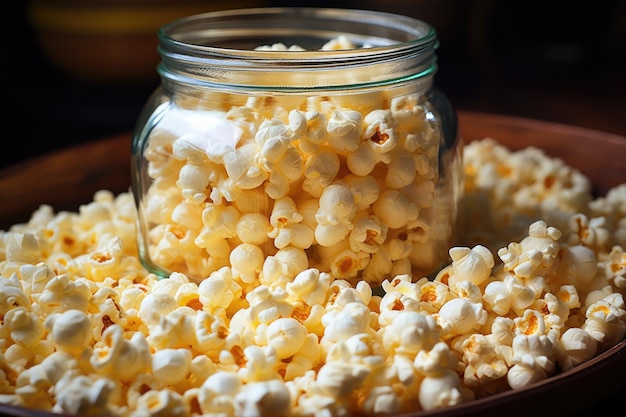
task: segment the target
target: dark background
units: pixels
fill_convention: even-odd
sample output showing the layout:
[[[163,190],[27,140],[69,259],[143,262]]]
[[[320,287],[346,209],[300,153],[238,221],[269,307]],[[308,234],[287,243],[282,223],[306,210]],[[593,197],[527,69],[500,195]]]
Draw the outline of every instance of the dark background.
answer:
[[[440,42],[438,52],[440,69],[434,81],[448,96],[457,109],[499,113],[560,122],[626,135],[626,0],[599,0],[587,2],[524,0],[498,1],[481,0],[337,1],[309,1],[306,5],[371,9],[399,13],[426,20],[438,30]],[[0,161],[1,167],[57,149],[131,130],[142,106],[158,83],[156,72],[142,79],[116,80],[83,79],[58,68],[43,50],[29,12],[30,1],[10,2],[4,13],[9,42],[3,43],[2,68],[4,79]],[[82,2],[69,0],[49,0],[71,6]],[[215,2],[206,2],[208,9],[227,8],[231,5],[215,6]],[[271,1],[258,4],[291,5],[286,1]],[[164,4],[166,0],[158,0],[154,4]],[[83,4],[99,3],[85,0]],[[131,2],[116,1],[118,5]]]

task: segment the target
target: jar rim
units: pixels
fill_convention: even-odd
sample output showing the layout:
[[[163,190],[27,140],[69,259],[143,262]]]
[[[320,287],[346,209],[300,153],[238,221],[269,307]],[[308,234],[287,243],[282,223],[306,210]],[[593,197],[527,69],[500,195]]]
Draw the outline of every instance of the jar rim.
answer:
[[[214,11],[183,17],[162,26],[158,31],[159,49],[162,59],[158,69],[162,77],[180,82],[183,78],[192,75],[187,81],[192,84],[216,81],[236,85],[240,83],[250,86],[256,84],[249,77],[237,75],[263,72],[265,76],[261,88],[274,87],[291,89],[294,85],[281,85],[286,72],[306,72],[314,78],[325,77],[307,88],[323,85],[345,89],[346,85],[376,84],[392,80],[421,77],[436,71],[436,57],[434,52],[438,45],[436,29],[428,23],[414,18],[387,12],[353,9],[310,7],[261,7]],[[320,50],[324,43],[341,35],[346,37],[358,48],[344,49]],[[300,46],[306,50],[259,50],[254,48],[275,43]],[[367,70],[370,74],[359,77],[357,72]]]
[[[213,11],[179,18],[160,27],[158,31],[159,39],[163,42],[170,42],[174,44],[184,44],[202,50],[218,50],[224,53],[240,53],[244,51],[256,56],[274,59],[296,55],[298,59],[316,59],[319,55],[320,49],[308,49],[304,51],[290,51],[287,55],[282,51],[244,49],[203,43],[197,43],[197,39],[213,39],[216,31],[231,29],[240,30],[244,28],[233,25],[238,22],[232,19],[241,19],[241,23],[250,24],[249,29],[264,30],[272,29],[272,25],[277,29],[287,29],[290,22],[293,29],[303,30],[302,23],[319,22],[331,39],[333,32],[346,34],[345,28],[336,27],[328,28],[327,25],[352,24],[380,32],[384,31],[387,36],[402,36],[406,39],[392,39],[367,35],[367,40],[371,45],[367,48],[381,49],[419,44],[428,44],[437,40],[436,29],[428,23],[418,19],[388,12],[354,9],[307,7],[260,7]],[[353,54],[354,50],[326,50],[323,54],[340,56],[346,54]],[[353,38],[364,34],[352,33]],[[234,30],[229,35],[235,34]]]

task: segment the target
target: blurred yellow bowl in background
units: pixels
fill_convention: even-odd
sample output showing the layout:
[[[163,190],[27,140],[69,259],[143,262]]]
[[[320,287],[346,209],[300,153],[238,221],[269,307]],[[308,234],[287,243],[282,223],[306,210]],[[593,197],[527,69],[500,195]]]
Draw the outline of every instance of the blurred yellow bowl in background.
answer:
[[[160,59],[157,52],[157,30],[163,25],[175,19],[194,14],[216,10],[262,6],[261,2],[249,0],[232,0],[228,2],[210,2],[198,0],[126,0],[32,0],[29,6],[29,18],[43,53],[57,68],[70,77],[85,81],[112,83],[127,83],[157,81],[156,66]]]

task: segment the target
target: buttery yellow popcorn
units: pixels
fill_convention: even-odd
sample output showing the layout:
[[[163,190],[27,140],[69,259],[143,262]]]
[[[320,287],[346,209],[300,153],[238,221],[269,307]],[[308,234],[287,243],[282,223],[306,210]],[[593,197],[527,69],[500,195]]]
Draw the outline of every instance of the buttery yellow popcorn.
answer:
[[[170,237],[160,241],[160,253],[209,273],[199,284],[180,270],[163,280],[145,270],[137,258],[133,196],[102,191],[76,213],[55,213],[44,204],[28,222],[0,232],[0,398],[3,404],[67,414],[94,414],[110,416],[273,415],[289,416],[399,413],[436,410],[545,380],[560,370],[572,369],[615,345],[626,336],[626,261],[624,224],[626,195],[621,187],[594,201],[588,194],[584,177],[535,150],[512,153],[489,139],[467,144],[466,195],[462,211],[472,214],[476,229],[457,237],[459,244],[449,249],[450,262],[432,278],[415,277],[401,259],[410,251],[381,216],[363,215],[362,210],[385,192],[372,176],[349,175],[332,185],[321,178],[335,169],[322,160],[309,175],[311,188],[321,191],[317,198],[301,201],[285,195],[271,211],[262,204],[208,205],[197,218],[192,203],[205,190],[192,171],[208,162],[195,153],[200,139],[192,137],[173,147],[173,136],[162,135],[159,146],[172,147],[195,168],[163,159],[153,169],[171,169],[173,163],[182,175],[158,184],[164,191],[185,183],[186,198],[166,193],[156,199],[150,216],[175,216],[186,227],[205,229],[200,236],[187,235],[174,228],[152,231]],[[566,201],[551,212],[552,224],[528,207],[509,207],[505,217],[489,217],[500,209],[505,189],[528,193],[535,175],[551,180],[550,190],[531,191],[553,209],[562,192]],[[312,150],[316,145],[312,118],[293,121],[287,130],[279,123],[267,124],[265,163],[275,162],[272,155],[288,151],[280,137],[290,129],[308,135]],[[340,224],[335,231],[318,231],[333,244],[313,254],[308,251],[315,224]],[[401,217],[410,224],[424,207],[417,199],[396,198]],[[383,278],[378,287],[365,280],[354,282],[346,272],[355,266]],[[199,261],[198,242],[219,254],[210,266]],[[241,193],[241,185],[229,184],[220,197],[239,195],[261,203],[257,195]],[[211,165],[227,159],[229,144],[211,148]],[[517,169],[522,176],[493,180],[492,169]],[[267,255],[260,249],[270,238],[287,244]],[[398,115],[413,111],[410,100],[393,107]],[[209,180],[219,184],[225,177],[220,167]],[[530,161],[542,169],[527,171],[519,161]],[[516,239],[509,237],[524,224],[526,232]],[[367,265],[361,265],[363,254],[374,254]],[[472,244],[481,235],[485,241]]]

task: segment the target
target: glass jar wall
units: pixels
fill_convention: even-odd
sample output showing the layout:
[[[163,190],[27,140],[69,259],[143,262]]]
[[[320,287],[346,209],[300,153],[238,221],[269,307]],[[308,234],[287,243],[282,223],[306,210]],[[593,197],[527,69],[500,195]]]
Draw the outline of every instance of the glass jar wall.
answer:
[[[268,285],[288,281],[302,271],[313,268],[352,283],[366,279],[373,287],[398,274],[411,274],[414,280],[432,273],[446,261],[461,187],[461,153],[454,109],[434,85],[437,39],[435,30],[427,23],[398,15],[368,11],[308,8],[263,8],[213,12],[180,19],[160,28],[159,39],[161,85],[146,104],[133,137],[133,190],[138,208],[139,253],[146,268],[163,277],[178,271],[199,282],[226,266],[243,285]]]

